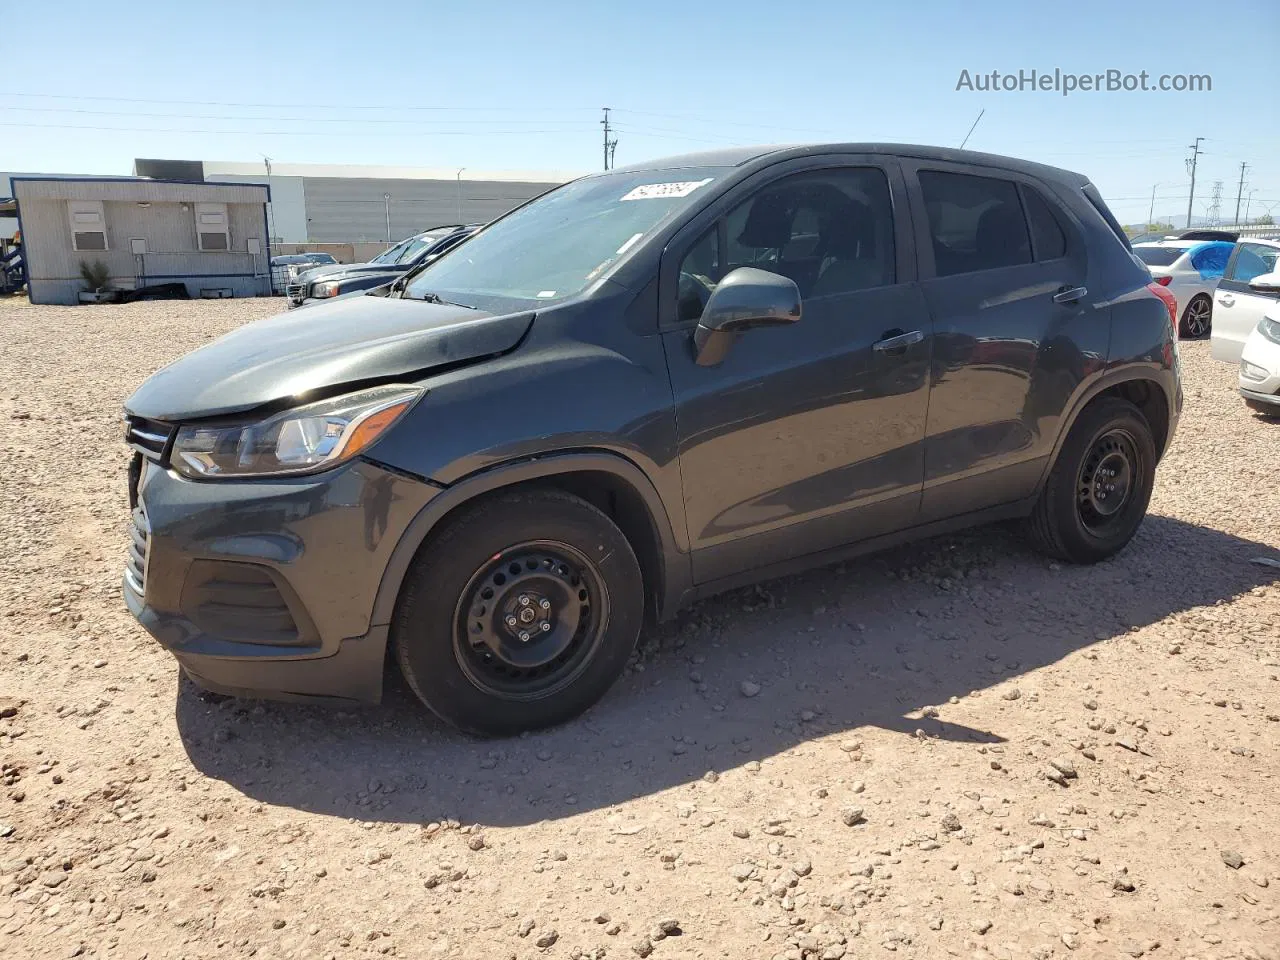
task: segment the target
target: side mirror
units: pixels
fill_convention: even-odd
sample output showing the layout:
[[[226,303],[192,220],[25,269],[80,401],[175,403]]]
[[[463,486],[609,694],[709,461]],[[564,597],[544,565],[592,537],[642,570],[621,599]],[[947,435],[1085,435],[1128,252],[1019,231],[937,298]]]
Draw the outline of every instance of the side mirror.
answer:
[[[1249,283],[1250,288],[1255,291],[1267,293],[1273,293],[1280,292],[1280,272],[1271,272],[1256,276]]]
[[[695,362],[701,366],[713,366],[722,362],[738,333],[758,327],[789,325],[801,318],[801,299],[797,285],[789,278],[753,267],[740,267],[727,274],[711,294],[694,333]]]

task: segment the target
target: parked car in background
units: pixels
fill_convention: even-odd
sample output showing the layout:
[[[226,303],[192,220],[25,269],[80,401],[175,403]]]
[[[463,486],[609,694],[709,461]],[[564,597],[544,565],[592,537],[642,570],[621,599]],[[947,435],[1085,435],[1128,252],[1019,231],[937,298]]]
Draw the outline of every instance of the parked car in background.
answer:
[[[1280,301],[1280,284],[1276,283],[1277,261],[1280,256],[1280,241],[1246,237],[1238,243],[1215,292],[1215,318],[1211,343],[1211,354],[1215,359],[1234,364],[1240,363],[1245,343],[1262,322],[1265,314],[1275,309]]]
[[[325,300],[362,290],[372,289],[395,279],[420,265],[438,258],[478,230],[479,224],[436,227],[402,241],[367,263],[338,265],[313,269],[300,274],[288,285],[287,292],[290,308],[306,303]]]
[[[1247,406],[1256,412],[1272,417],[1280,417],[1280,302],[1263,314],[1262,320],[1245,341],[1241,356],[1239,388]],[[1269,274],[1271,287],[1280,293],[1280,274]]]
[[[1085,176],[988,154],[892,143],[720,150],[596,174],[567,183],[514,210],[400,284],[244,326],[157,372],[126,401],[134,537],[122,585],[127,606],[198,684],[227,693],[378,700],[388,653],[418,697],[447,721],[470,731],[502,735],[568,720],[600,698],[627,665],[646,615],[666,619],[696,599],[753,581],[977,523],[1022,517],[1038,549],[1067,562],[1096,563],[1123,549],[1143,522],[1159,461],[1175,432],[1183,403],[1172,298],[1132,256],[1121,227]]]
[[[1146,264],[1154,280],[1174,295],[1178,309],[1180,336],[1190,338],[1201,338],[1210,332],[1212,324],[1214,291],[1231,255],[1233,244],[1225,241],[1163,240],[1133,245],[1133,253]]]
[[[271,260],[272,293],[284,293],[289,283],[293,281],[300,272],[316,267],[337,264],[336,260],[330,253],[311,252],[273,256]]]

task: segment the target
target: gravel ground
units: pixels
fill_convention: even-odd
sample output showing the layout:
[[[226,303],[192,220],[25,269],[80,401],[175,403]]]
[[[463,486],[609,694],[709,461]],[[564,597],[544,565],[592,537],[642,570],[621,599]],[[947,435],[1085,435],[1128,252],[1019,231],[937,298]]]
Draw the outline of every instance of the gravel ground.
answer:
[[[125,612],[119,593],[127,520],[120,401],[157,367],[279,303],[230,301],[68,308],[0,302],[0,412],[6,468],[0,475],[0,957],[257,957],[674,958],[1063,957],[1277,958],[1280,954],[1280,570],[1249,561],[1280,556],[1280,424],[1249,415],[1234,392],[1235,371],[1210,360],[1205,342],[1183,345],[1188,408],[1139,536],[1119,558],[1092,568],[1060,567],[1038,558],[1004,527],[939,540],[719,597],[646,634],[630,673],[585,719],[553,731],[501,742],[473,742],[438,725],[394,681],[383,707],[349,712],[201,696]]]

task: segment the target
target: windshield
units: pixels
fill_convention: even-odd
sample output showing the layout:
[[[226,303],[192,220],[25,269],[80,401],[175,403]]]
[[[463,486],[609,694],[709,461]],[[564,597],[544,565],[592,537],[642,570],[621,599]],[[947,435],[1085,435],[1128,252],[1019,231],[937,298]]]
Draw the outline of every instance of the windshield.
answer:
[[[393,264],[398,262],[407,245],[412,242],[413,238],[410,238],[395,245],[372,259],[369,263],[388,264]]]
[[[406,298],[422,298],[429,293],[465,303],[469,295],[527,300],[557,301],[577,294],[638,243],[698,199],[725,168],[701,167],[601,175],[575,181],[544,195],[474,235],[468,241],[418,274],[405,291]]]
[[[443,232],[435,234],[428,234],[413,238],[406,242],[405,248],[394,262],[398,264],[410,262],[427,248],[433,245],[448,234]]]
[[[1187,252],[1185,248],[1157,246],[1138,246],[1133,248],[1133,252],[1148,266],[1168,266],[1172,264]]]

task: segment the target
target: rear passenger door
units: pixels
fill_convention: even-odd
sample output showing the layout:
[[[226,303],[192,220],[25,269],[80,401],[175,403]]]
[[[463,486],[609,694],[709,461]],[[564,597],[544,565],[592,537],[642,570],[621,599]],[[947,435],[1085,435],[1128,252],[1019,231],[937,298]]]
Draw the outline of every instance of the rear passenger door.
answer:
[[[1015,502],[1032,495],[1047,464],[1070,398],[1085,376],[1106,362],[1110,312],[1096,309],[1088,287],[1089,266],[1082,230],[1048,185],[1008,171],[919,160],[909,170],[923,289],[932,312],[934,331],[921,519],[922,523]]]
[[[1265,311],[1276,306],[1280,295],[1253,290],[1248,282],[1260,275],[1276,271],[1280,247],[1257,242],[1239,241],[1217,286],[1211,332],[1211,355],[1216,359],[1234,364],[1239,363],[1245,340],[1259,324]]]

